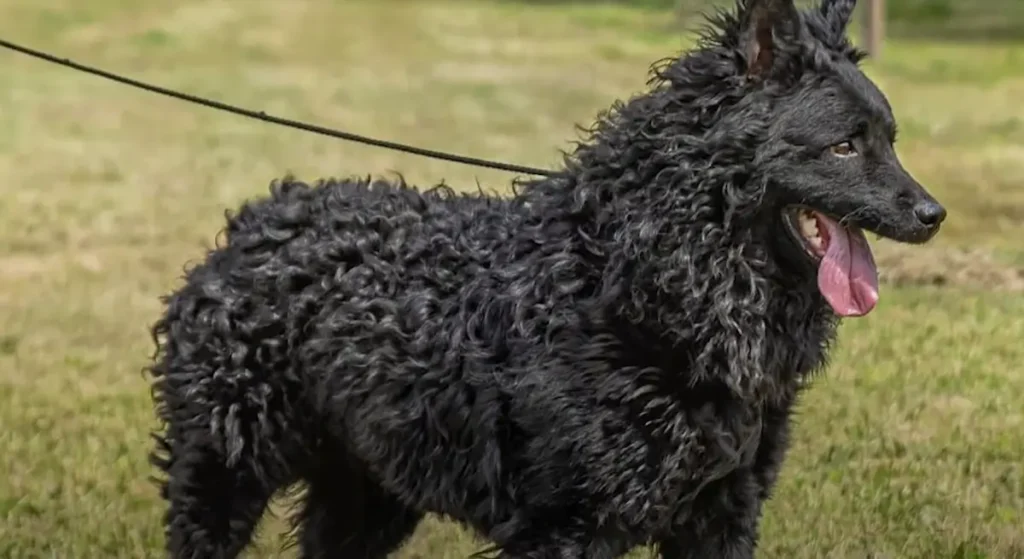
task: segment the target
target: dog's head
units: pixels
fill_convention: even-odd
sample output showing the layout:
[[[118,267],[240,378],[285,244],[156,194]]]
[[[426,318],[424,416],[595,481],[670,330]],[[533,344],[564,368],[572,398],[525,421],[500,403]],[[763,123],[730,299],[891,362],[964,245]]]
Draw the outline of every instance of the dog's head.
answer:
[[[791,0],[740,0],[736,16],[739,32],[733,43],[741,72],[751,87],[772,99],[765,132],[768,138],[757,146],[756,167],[765,170],[765,203],[774,248],[785,256],[784,260],[801,274],[815,274],[820,292],[839,316],[861,316],[871,311],[878,299],[877,272],[863,230],[900,242],[923,243],[934,236],[946,216],[946,210],[903,168],[894,149],[896,127],[892,110],[884,94],[857,66],[862,54],[849,44],[844,34],[856,0],[824,0],[818,8],[800,13]]]

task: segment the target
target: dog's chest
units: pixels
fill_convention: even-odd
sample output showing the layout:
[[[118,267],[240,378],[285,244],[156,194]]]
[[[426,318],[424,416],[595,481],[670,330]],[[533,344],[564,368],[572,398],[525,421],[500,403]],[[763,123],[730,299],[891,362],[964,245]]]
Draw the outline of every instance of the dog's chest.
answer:
[[[614,414],[629,425],[633,441],[612,466],[595,456],[595,462],[617,472],[607,478],[618,480],[607,512],[652,537],[672,530],[701,507],[707,506],[737,489],[733,484],[749,483],[760,471],[777,467],[781,410],[802,387],[804,378],[821,363],[827,343],[827,331],[808,319],[798,325],[780,325],[767,329],[755,361],[740,363],[722,358],[699,369],[701,376],[694,374],[691,350],[675,355],[630,353],[636,358],[620,376],[615,393],[629,394],[617,403]],[[727,379],[744,365],[758,375],[759,389],[741,393]]]
[[[661,471],[652,495],[664,499],[656,509],[664,512],[650,519],[662,529],[684,523],[708,503],[721,501],[743,491],[741,484],[759,483],[765,472],[777,470],[785,448],[784,430],[788,428],[789,410],[798,393],[805,387],[805,379],[823,362],[826,340],[805,329],[794,336],[782,333],[769,342],[773,349],[766,354],[763,372],[766,382],[755,400],[749,401],[721,390],[718,394],[697,399],[702,404],[688,405],[684,395],[678,406],[665,416],[666,424],[679,426],[662,432]]]
[[[615,490],[608,511],[626,525],[652,536],[668,530],[688,513],[701,496],[717,490],[736,470],[753,468],[764,436],[764,416],[761,405],[746,405],[719,388],[711,389],[699,387],[677,394],[649,385],[637,388],[636,393],[646,396],[633,400],[627,414],[633,432],[630,452],[623,452],[613,465],[603,461],[603,466],[618,471],[613,475],[601,475],[601,479],[616,479],[622,482]]]
[[[700,407],[687,409],[683,413],[687,420],[673,433],[665,433],[663,439],[661,466],[654,493],[662,501],[656,508],[664,511],[665,517],[657,519],[658,524],[663,524],[685,513],[694,501],[738,470],[749,469],[754,466],[764,433],[763,415],[759,406],[747,407],[734,402],[710,402]]]
[[[743,399],[722,384],[713,382],[693,387],[685,386],[669,391],[663,383],[657,387],[638,387],[636,392],[649,394],[639,413],[631,413],[631,422],[646,444],[648,452],[645,462],[649,476],[643,478],[645,499],[622,504],[627,511],[632,503],[632,520],[641,522],[648,534],[656,535],[682,523],[704,505],[723,498],[736,489],[733,484],[749,483],[761,470],[777,467],[773,462],[781,458],[777,451],[780,425],[784,423],[788,404],[802,387],[802,379],[816,362],[815,356],[792,350],[777,352],[774,365],[778,370],[765,369],[766,374],[784,381],[772,385],[768,394],[753,401]]]

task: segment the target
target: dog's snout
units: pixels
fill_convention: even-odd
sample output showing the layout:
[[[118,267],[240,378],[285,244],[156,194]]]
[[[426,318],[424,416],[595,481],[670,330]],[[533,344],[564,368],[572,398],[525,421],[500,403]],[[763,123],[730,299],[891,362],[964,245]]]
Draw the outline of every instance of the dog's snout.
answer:
[[[921,223],[930,228],[938,227],[944,220],[947,214],[946,209],[940,204],[932,200],[925,200],[918,203],[914,206],[914,213]]]

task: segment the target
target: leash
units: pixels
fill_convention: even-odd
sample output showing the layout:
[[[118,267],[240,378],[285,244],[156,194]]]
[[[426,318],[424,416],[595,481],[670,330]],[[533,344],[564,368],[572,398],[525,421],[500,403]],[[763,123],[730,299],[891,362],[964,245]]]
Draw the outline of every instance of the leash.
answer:
[[[443,152],[368,137],[271,115],[264,112],[251,110],[210,99],[192,95],[143,82],[79,63],[4,40],[0,37],[0,47],[55,64],[100,77],[129,86],[183,101],[286,127],[358,143],[461,164],[510,172],[540,176],[555,176],[558,172]]]

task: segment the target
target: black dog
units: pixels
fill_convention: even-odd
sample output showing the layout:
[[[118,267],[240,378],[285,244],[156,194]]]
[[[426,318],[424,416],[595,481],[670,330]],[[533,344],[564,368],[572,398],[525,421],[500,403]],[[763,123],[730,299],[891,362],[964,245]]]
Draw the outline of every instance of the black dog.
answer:
[[[512,559],[611,559],[640,544],[655,543],[667,559],[751,558],[761,507],[774,485],[787,444],[791,408],[807,377],[823,365],[839,317],[869,313],[878,299],[876,269],[862,229],[911,244],[925,242],[936,232],[946,212],[901,166],[893,150],[895,127],[887,100],[856,66],[862,56],[844,37],[854,0],[826,0],[820,8],[799,13],[790,0],[742,0],[733,13],[718,13],[695,51],[656,68],[651,91],[614,107],[566,162],[561,175],[524,184],[512,199],[459,195],[443,187],[420,193],[399,183],[347,181],[308,186],[287,179],[274,185],[270,198],[245,205],[227,224],[226,242],[190,272],[154,329],[158,350],[152,371],[160,418],[168,424],[153,457],[166,476],[168,549],[175,558],[233,558],[246,546],[271,494],[300,481],[306,487],[297,536],[303,558],[381,559],[401,544],[428,511],[466,523],[493,542],[501,557]]]

